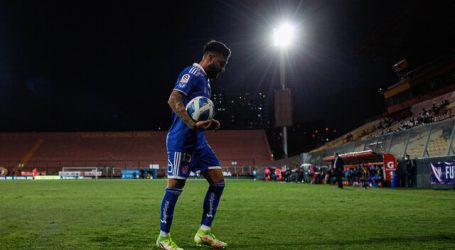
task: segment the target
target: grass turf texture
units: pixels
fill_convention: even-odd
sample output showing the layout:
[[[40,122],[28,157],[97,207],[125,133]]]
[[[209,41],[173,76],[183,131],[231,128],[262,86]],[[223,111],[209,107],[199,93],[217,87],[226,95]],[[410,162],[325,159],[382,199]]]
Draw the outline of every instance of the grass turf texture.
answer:
[[[455,249],[455,192],[450,191],[391,189],[378,189],[346,188],[340,191],[334,186],[285,183],[228,180],[213,227],[216,236],[230,244],[231,249]],[[63,181],[0,181],[0,249],[152,249],[159,230],[159,207],[165,186],[165,180],[67,180]],[[193,237],[200,223],[202,202],[207,186],[205,181],[189,180],[176,206],[172,234],[176,242],[185,249],[197,249],[193,244]]]

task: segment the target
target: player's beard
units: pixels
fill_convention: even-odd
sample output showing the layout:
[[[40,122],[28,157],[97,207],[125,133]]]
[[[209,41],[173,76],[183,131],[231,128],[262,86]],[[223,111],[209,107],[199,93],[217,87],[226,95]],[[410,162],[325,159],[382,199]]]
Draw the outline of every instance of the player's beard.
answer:
[[[221,71],[217,69],[215,65],[216,64],[212,64],[208,65],[206,72],[209,79],[217,79],[220,72]]]

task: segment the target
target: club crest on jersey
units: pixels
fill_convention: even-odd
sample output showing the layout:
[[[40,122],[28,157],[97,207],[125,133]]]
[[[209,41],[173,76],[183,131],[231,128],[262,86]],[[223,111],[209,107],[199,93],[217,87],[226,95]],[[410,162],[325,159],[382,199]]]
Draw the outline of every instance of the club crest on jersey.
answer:
[[[181,87],[184,87],[188,82],[190,78],[190,74],[184,74],[181,79],[179,83],[180,88]]]

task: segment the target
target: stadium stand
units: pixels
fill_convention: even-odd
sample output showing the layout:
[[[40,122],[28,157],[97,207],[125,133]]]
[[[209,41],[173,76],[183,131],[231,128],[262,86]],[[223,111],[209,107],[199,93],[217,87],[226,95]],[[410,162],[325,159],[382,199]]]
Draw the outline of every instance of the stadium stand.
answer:
[[[48,173],[56,173],[63,167],[106,167],[122,169],[147,168],[151,164],[159,164],[161,176],[165,173],[167,164],[166,147],[165,149],[166,131],[146,131],[142,132],[84,132],[62,133],[0,133],[0,166],[5,167],[11,171],[19,166],[21,170],[29,170],[36,167],[46,169]],[[271,161],[271,152],[264,130],[241,130],[239,131],[227,131],[207,132],[207,139],[219,157],[223,167],[242,167],[241,171],[235,171],[241,174],[248,174],[242,169],[247,166],[246,170],[256,165]]]
[[[400,74],[400,80],[389,87],[383,93],[387,106],[384,114],[340,137],[312,151],[302,154],[303,163],[307,164],[324,165],[324,157],[331,156],[333,152],[346,153],[372,149],[376,153],[388,153],[394,155],[400,162],[406,154],[416,161],[417,167],[417,187],[430,187],[430,174],[429,165],[430,161],[454,160],[455,154],[455,55],[449,55],[413,69],[407,69],[405,74]]]
[[[438,97],[428,101],[423,104],[419,103],[415,105],[411,108],[412,112],[407,116],[403,116],[398,119],[391,117],[385,117],[381,119],[377,127],[370,133],[365,135],[362,139],[376,137],[390,133],[407,130],[414,127],[437,122],[452,118],[455,114],[454,106],[454,99],[450,96],[455,95],[455,91],[448,94],[449,98],[443,99]]]
[[[237,165],[257,165],[263,164],[272,160],[271,156],[271,152],[265,132],[262,130],[238,130],[234,131],[224,131],[210,132],[206,133],[207,140],[214,149],[219,158],[222,162],[222,165],[230,165],[232,160],[237,161]]]
[[[8,160],[19,162],[26,154],[37,140],[37,138],[33,136],[23,136],[20,134],[0,134],[0,159],[6,161],[10,161]]]
[[[380,119],[375,119],[347,133],[336,139],[331,141],[316,149],[313,151],[320,151],[328,148],[337,147],[343,145],[352,141],[355,141],[360,139],[372,133],[377,130],[378,127],[382,120],[382,118],[378,118]]]

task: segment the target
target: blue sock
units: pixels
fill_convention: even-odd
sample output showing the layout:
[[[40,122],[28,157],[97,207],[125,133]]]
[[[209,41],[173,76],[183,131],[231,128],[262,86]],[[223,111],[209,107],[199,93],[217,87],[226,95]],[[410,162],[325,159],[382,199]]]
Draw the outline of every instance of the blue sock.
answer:
[[[182,190],[183,189],[173,188],[166,188],[164,196],[162,200],[161,206],[160,221],[160,228],[161,232],[168,233],[170,232],[170,230],[172,223],[174,212],[174,208],[180,194],[181,194]]]
[[[201,224],[206,226],[211,227],[213,220],[215,216],[218,205],[225,185],[224,182],[220,182],[222,183],[217,183],[210,185],[205,197],[203,205],[203,212]]]

